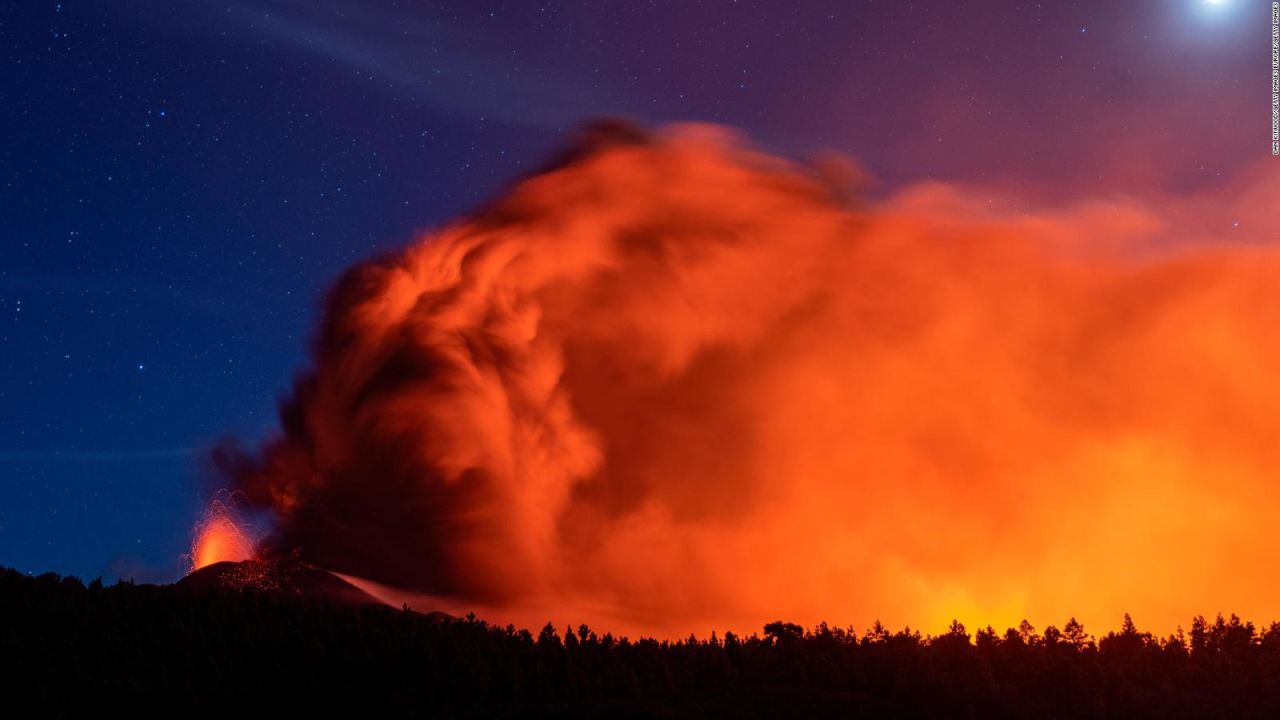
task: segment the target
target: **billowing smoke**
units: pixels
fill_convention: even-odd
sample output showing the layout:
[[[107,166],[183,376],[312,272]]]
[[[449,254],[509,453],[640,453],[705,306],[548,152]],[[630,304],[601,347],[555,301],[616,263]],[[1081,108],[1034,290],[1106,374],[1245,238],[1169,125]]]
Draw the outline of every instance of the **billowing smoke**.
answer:
[[[1123,611],[1168,630],[1195,612],[1235,611],[1269,619],[1280,606],[1280,582],[1270,570],[1280,533],[1280,256],[1267,204],[1280,194],[1274,173],[1206,199],[1110,200],[1036,209],[943,185],[922,185],[870,205],[847,203],[832,172],[801,168],[746,148],[724,131],[692,126],[651,133],[601,126],[568,156],[475,214],[420,237],[401,254],[352,268],[332,291],[310,368],[282,409],[282,434],[254,456],[226,459],[235,489],[276,518],[259,554],[288,555],[416,595],[445,610],[477,609],[490,619],[539,625],[547,619],[657,634],[757,627],[769,619],[939,627],[947,621],[1060,623],[1070,615],[1113,626]]]

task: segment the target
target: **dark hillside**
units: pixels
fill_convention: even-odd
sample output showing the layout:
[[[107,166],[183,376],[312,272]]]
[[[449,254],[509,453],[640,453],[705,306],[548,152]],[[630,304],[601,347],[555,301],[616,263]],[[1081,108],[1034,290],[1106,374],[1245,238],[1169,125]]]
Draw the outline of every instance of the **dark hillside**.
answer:
[[[473,618],[452,621],[388,607],[261,590],[88,584],[50,574],[36,577],[0,570],[0,672],[10,707],[34,707],[34,716],[87,716],[109,711],[197,715],[316,715],[464,717],[494,716],[1052,718],[1280,718],[1280,624],[1260,632],[1240,619],[1195,620],[1186,637],[1155,638],[1128,624],[1096,641],[1074,622],[1038,633],[1028,626],[1001,634],[986,629],[971,637],[959,624],[940,637],[875,629],[861,635],[823,626],[808,631],[786,623],[769,624],[762,634],[670,642],[620,639],[582,627],[561,633],[549,627],[538,633],[495,627]]]

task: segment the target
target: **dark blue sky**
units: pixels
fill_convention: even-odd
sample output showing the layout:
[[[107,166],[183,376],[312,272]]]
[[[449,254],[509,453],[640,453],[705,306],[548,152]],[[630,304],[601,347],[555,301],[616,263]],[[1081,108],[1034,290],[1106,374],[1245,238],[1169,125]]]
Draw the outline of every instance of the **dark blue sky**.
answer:
[[[1268,21],[1265,2],[1238,0],[1210,10],[1202,0],[1055,2],[508,2],[77,2],[6,2],[0,14],[0,422],[0,563],[26,570],[166,580],[178,576],[191,527],[213,482],[203,460],[211,443],[228,436],[254,443],[275,425],[275,403],[302,362],[321,294],[337,273],[358,259],[402,245],[413,232],[475,205],[544,161],[581,119],[618,113],[648,123],[693,120],[733,124],[774,152],[799,157],[831,148],[861,158],[886,190],[916,179],[935,178],[989,184],[1045,199],[1151,189],[1193,191],[1226,184],[1267,153]]]

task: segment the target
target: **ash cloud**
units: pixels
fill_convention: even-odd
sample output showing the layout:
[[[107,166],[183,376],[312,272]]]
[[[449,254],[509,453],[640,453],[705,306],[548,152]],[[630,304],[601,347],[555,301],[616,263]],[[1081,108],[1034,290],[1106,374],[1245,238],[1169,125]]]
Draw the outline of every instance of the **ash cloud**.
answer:
[[[866,623],[873,619],[938,629],[954,616],[973,623],[1059,622],[1069,614],[1106,624],[1127,610],[1157,625],[1220,608],[1257,616],[1280,600],[1280,585],[1259,572],[1278,533],[1269,519],[1277,499],[1280,338],[1280,257],[1266,199],[1280,189],[1272,172],[1215,197],[1116,199],[1034,208],[945,184],[919,185],[876,203],[850,204],[830,176],[754,151],[725,129],[687,125],[649,133],[609,124],[587,134],[579,146],[487,207],[416,239],[404,252],[353,267],[332,290],[309,368],[282,409],[280,435],[253,454],[224,454],[221,464],[251,507],[274,513],[274,529],[257,550],[263,557],[290,555],[453,611],[478,608],[494,619],[537,625],[552,617],[653,634],[754,627],[769,619]]]

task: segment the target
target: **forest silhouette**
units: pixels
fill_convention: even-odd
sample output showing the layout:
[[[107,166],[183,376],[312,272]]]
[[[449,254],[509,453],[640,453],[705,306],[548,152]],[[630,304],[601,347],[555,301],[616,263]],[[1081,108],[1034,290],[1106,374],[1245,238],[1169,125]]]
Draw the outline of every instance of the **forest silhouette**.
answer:
[[[1095,638],[1076,620],[1038,630],[1026,622],[1001,632],[989,627],[972,632],[958,622],[938,636],[876,624],[867,631],[775,621],[749,637],[728,633],[675,641],[618,638],[583,626],[537,632],[377,605],[355,605],[250,589],[193,589],[94,581],[0,570],[0,671],[13,703],[19,697],[41,716],[82,716],[109,707],[140,707],[185,715],[355,713],[364,716],[467,717],[596,717],[1231,718],[1280,718],[1280,622],[1260,628],[1235,616],[1192,619],[1188,630],[1163,637],[1140,631],[1127,615],[1120,628]]]

